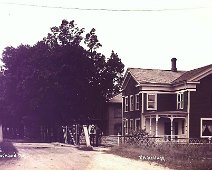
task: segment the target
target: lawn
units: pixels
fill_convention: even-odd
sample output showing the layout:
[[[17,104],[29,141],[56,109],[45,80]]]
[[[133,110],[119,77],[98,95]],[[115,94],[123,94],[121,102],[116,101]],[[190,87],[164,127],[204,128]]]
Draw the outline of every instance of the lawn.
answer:
[[[124,157],[145,161],[152,162],[162,165],[165,167],[170,167],[168,168],[179,170],[177,169],[190,170],[211,170],[212,168],[212,144],[181,144],[167,143],[163,143],[161,144],[155,144],[147,146],[148,145],[139,145],[123,144],[119,146],[115,146],[110,149],[112,150],[107,151],[107,152]]]

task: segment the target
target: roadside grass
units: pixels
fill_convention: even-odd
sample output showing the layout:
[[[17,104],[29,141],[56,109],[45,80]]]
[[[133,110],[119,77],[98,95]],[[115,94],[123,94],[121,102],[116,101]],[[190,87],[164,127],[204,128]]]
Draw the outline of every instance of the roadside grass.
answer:
[[[18,152],[16,148],[15,148],[11,142],[7,142],[3,141],[4,142],[0,142],[0,161],[2,161],[14,159],[18,159]]]
[[[153,162],[168,168],[173,169],[180,170],[178,169],[189,170],[211,170],[212,168],[212,144],[182,144],[166,143],[163,143],[155,145],[155,144],[147,146],[148,145],[137,145],[123,144],[119,146],[115,146],[111,148],[111,150],[105,152],[137,160],[152,162]]]

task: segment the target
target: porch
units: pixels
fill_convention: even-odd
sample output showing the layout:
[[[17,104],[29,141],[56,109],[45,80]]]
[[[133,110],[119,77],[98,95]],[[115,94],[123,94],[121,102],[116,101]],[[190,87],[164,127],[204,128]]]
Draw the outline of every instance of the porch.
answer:
[[[166,112],[149,112],[145,114],[144,115],[144,127],[150,136],[154,137],[159,138],[165,141],[174,141],[178,142],[182,139],[183,140],[186,138],[188,138],[188,116],[187,112],[173,111],[170,111]]]

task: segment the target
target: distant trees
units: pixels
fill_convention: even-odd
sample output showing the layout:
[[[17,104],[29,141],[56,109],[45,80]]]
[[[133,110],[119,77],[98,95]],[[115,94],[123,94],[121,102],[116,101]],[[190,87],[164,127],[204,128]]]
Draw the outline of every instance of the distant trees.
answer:
[[[5,70],[3,76],[1,76],[1,85],[0,108],[4,114],[6,119],[8,119],[12,122],[23,121],[24,118],[37,119],[41,121],[52,123],[67,123],[72,120],[87,120],[90,118],[99,118],[100,111],[104,106],[105,101],[114,94],[118,93],[123,76],[124,65],[116,53],[113,50],[109,58],[96,51],[101,45],[93,28],[89,33],[85,34],[84,29],[78,28],[74,21],[63,20],[59,27],[52,27],[50,33],[41,41],[32,46],[26,45],[21,45],[16,48],[12,47],[6,47],[2,55],[2,59]]]

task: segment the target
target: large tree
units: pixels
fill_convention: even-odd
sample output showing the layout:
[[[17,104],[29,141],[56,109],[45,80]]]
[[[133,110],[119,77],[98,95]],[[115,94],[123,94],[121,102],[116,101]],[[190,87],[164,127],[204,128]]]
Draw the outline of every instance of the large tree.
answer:
[[[77,27],[74,21],[63,20],[59,27],[52,27],[50,33],[41,41],[32,46],[26,45],[21,45],[16,48],[12,47],[5,48],[2,59],[5,70],[2,77],[2,88],[5,89],[1,98],[1,105],[3,112],[15,120],[21,120],[25,117],[29,117],[33,119],[37,119],[47,122],[67,123],[72,120],[86,119],[91,118],[100,118],[100,113],[104,106],[105,101],[113,95],[119,92],[120,84],[122,80],[122,74],[124,70],[124,66],[117,54],[112,51],[111,56],[107,58],[97,50],[101,45],[93,28],[87,35],[84,30]]]

